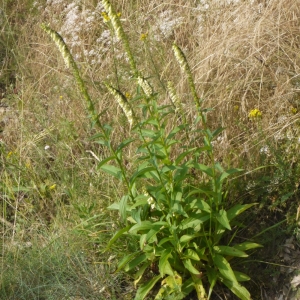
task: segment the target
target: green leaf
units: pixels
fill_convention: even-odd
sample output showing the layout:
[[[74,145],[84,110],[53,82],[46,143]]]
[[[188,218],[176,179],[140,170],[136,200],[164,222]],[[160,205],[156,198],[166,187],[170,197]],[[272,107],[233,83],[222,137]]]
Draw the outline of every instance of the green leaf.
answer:
[[[120,210],[120,203],[114,203],[109,206],[106,208],[113,210]],[[128,212],[132,211],[131,210],[127,205],[126,210]]]
[[[253,206],[259,204],[257,203],[253,203],[249,204],[240,205],[242,204],[240,204],[236,205],[228,210],[227,213],[228,220],[230,221],[237,216],[246,210]]]
[[[168,148],[169,150],[171,146],[175,144],[178,144],[180,142],[177,140],[172,139],[174,140],[170,140],[166,142],[166,144]]]
[[[184,258],[191,259],[196,261],[200,261],[200,259],[196,251],[195,251],[191,249],[186,249],[186,251],[184,253]]]
[[[120,206],[119,210],[122,221],[125,221],[126,219],[127,206],[128,196],[126,195],[122,197],[120,201]]]
[[[148,172],[149,173],[148,177],[151,173],[149,172],[157,170],[154,168],[156,167],[150,166],[146,166],[148,167],[145,167],[141,169],[140,169],[133,174],[129,180],[131,186],[135,183],[136,179],[140,177],[145,176],[146,176]]]
[[[196,207],[203,211],[210,213],[211,212],[211,208],[209,204],[205,201],[201,199],[196,199],[192,202],[191,206]]]
[[[169,249],[164,250],[160,258],[159,263],[159,270],[160,274],[162,277],[166,274],[170,275],[174,275],[174,273],[170,264],[168,260],[168,259],[171,255],[172,250],[171,248]]]
[[[145,123],[145,124],[149,124],[154,125],[158,127],[159,125],[159,123],[156,118],[149,118]]]
[[[179,155],[178,156],[175,160],[175,164],[178,165],[179,165],[182,160],[187,156],[190,154],[191,154],[197,150],[198,149],[196,146],[195,148],[191,148],[184,152]]]
[[[169,242],[173,242],[174,241],[174,237],[165,237],[167,238],[163,238],[163,239],[159,241],[158,246],[161,246],[165,243],[171,241]]]
[[[215,265],[218,269],[220,273],[222,276],[230,281],[238,283],[237,282],[237,280],[231,267],[229,263],[223,256],[218,254],[214,254],[213,257],[213,261]]]
[[[156,139],[161,135],[157,135],[157,132],[152,131],[154,130],[143,129],[142,128],[141,133],[143,137],[147,137],[152,139]]]
[[[135,300],[143,300],[151,290],[154,286],[161,278],[161,276],[159,275],[154,277],[145,283],[141,285],[137,291],[136,295],[134,299]]]
[[[195,194],[199,195],[200,194],[204,194],[210,197],[214,197],[216,193],[211,190],[211,187],[208,188],[204,186],[200,188],[195,188],[189,193],[187,197],[189,197]]]
[[[233,282],[223,277],[221,281],[237,296],[242,300],[250,300],[251,298],[251,296],[248,290],[237,282]]]
[[[218,279],[218,275],[216,270],[215,269],[208,266],[206,267],[208,268],[206,268],[208,280],[210,284],[209,288],[208,299],[210,299],[213,289]]]
[[[125,256],[118,264],[117,269],[112,273],[116,273],[118,272],[126,266],[128,262],[132,260],[135,256],[139,254],[141,252],[136,252]]]
[[[181,236],[179,241],[181,242],[179,243],[186,243],[191,240],[195,238],[197,236],[193,235],[184,235],[182,236]]]
[[[112,165],[106,164],[105,164],[101,166],[100,169],[105,172],[111,175],[120,180],[122,179],[122,174],[121,169],[116,167]]]
[[[161,286],[162,286],[154,299],[155,300],[164,300],[167,296],[169,300],[169,298],[167,295],[177,294],[179,291],[181,297],[181,293],[182,279],[180,275],[175,272],[175,274],[167,277],[161,282]],[[178,299],[182,299],[182,297],[178,298],[175,296],[177,300]],[[173,298],[171,295],[172,299],[175,299],[175,298]]]
[[[225,130],[225,128],[221,127],[218,128],[212,132],[212,137],[214,137],[218,136],[221,132]]]
[[[234,272],[235,276],[238,282],[248,281],[252,279],[247,275],[241,272],[235,271]]]
[[[148,202],[149,196],[144,195],[140,195],[133,200],[137,201],[130,207],[130,211],[131,210],[139,206],[143,206],[147,204],[148,204]]]
[[[231,228],[227,215],[226,211],[223,209],[222,208],[216,216],[217,221],[223,226],[229,230],[231,230]]]
[[[143,254],[137,257],[131,261],[125,266],[124,271],[127,272],[133,269],[146,260],[147,260],[147,257],[145,253],[143,253]]]
[[[107,164],[107,162],[114,160],[115,160],[115,156],[111,156],[103,160],[98,163],[97,167],[100,168],[105,164]]]
[[[189,170],[190,169],[186,166],[182,166],[184,167],[178,167],[177,166],[176,171],[174,175],[174,182],[178,182],[180,185],[182,181],[190,175],[187,175]]]
[[[109,147],[110,143],[110,141],[106,139],[108,138],[106,137],[101,133],[98,133],[94,135],[89,138],[91,141],[95,141],[95,143]]]
[[[195,162],[194,167],[197,169],[205,173],[211,177],[215,176],[214,175],[212,168],[209,167],[205,165],[197,163],[196,164]]]
[[[118,146],[116,150],[116,153],[120,152],[121,150],[131,143],[137,139],[129,138],[131,139],[127,139],[121,142]]]
[[[157,243],[157,239],[156,235],[160,230],[161,226],[156,226],[156,227],[154,226],[153,228],[149,230],[146,237],[146,241],[150,244],[154,242],[155,243]]]
[[[193,278],[189,278],[188,280],[184,281],[181,287],[181,290],[184,295],[187,296],[195,289]]]
[[[219,182],[223,182],[225,178],[226,179],[229,176],[235,173],[243,171],[243,169],[239,169],[235,168],[237,169],[231,169],[227,170],[221,174],[221,175],[218,179]]]
[[[169,134],[166,139],[167,140],[169,140],[173,138],[175,134],[179,132],[184,129],[185,129],[186,125],[182,124],[183,125],[180,125],[174,128]]]
[[[183,262],[185,268],[192,274],[198,275],[201,273],[192,265],[194,264],[192,264],[190,259],[184,259]]]
[[[143,221],[140,223],[136,224],[132,226],[129,232],[132,233],[137,233],[138,231],[142,231],[149,230],[153,227],[153,223],[149,221],[145,220],[147,221]]]
[[[110,240],[107,246],[104,251],[107,251],[114,242],[122,235],[126,232],[128,232],[131,227],[131,225],[130,225],[126,227],[121,229],[115,233],[113,237]]]
[[[102,139],[97,140],[95,141],[96,143],[104,146],[109,147],[110,144],[109,141]]]
[[[162,169],[161,170],[162,173],[166,173],[170,171],[173,171],[177,168],[175,166],[171,165],[164,165]]]
[[[200,230],[202,224],[210,218],[211,217],[207,214],[203,215],[204,214],[196,214],[195,216],[184,219],[179,226],[180,229],[183,230],[189,228],[193,228],[198,231]]]
[[[181,205],[180,201],[177,201],[175,200],[171,208],[170,212],[171,214],[174,213],[181,215],[185,216],[183,217],[188,217],[188,216],[184,210],[183,206]]]
[[[103,139],[104,137],[105,136],[101,133],[97,133],[95,134],[90,137],[89,136],[89,140],[94,141],[92,140],[97,140],[99,138]]]
[[[140,243],[139,241],[140,245],[140,249],[143,250],[144,250],[144,248],[146,244],[147,234],[142,234],[140,237]]]
[[[248,255],[244,252],[235,248],[236,247],[224,246],[214,246],[213,248],[216,253],[228,256],[241,257],[248,257]]]
[[[132,233],[136,233],[139,231],[149,230],[153,229],[157,231],[161,230],[163,226],[168,226],[168,223],[164,221],[158,221],[154,223],[153,223],[150,221],[146,220],[132,226],[129,232]]]
[[[260,248],[258,247],[263,247],[262,245],[255,243],[247,241],[245,242],[244,242],[240,244],[234,245],[233,247],[238,250],[242,251],[246,251],[251,249]]]
[[[144,265],[143,263],[143,267],[142,265],[136,273],[135,272],[134,279],[135,279],[134,282],[135,288],[136,286],[142,277],[145,271],[151,264],[150,260],[149,262],[148,260]]]

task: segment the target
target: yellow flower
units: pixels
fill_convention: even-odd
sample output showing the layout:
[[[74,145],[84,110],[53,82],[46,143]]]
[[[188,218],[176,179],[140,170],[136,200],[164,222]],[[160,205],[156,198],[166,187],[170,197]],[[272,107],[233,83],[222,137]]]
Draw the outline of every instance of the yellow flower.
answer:
[[[25,167],[28,169],[31,169],[32,166],[30,161],[28,158],[25,163]]]
[[[49,190],[54,190],[56,188],[56,184],[52,184],[54,185],[49,186]]]
[[[104,23],[105,22],[109,22],[110,20],[110,18],[106,12],[102,12],[101,14],[103,18]]]
[[[234,111],[238,111],[239,110],[239,106],[237,105],[234,106]]]
[[[7,158],[10,158],[14,153],[15,152],[11,151],[7,154]]]
[[[126,92],[125,95],[126,98],[130,100],[132,97],[132,95],[128,92]]]
[[[297,108],[293,107],[291,107],[290,112],[293,114],[297,114],[298,110]]]
[[[142,33],[140,36],[140,40],[143,41],[145,41],[147,39],[148,35],[148,33]]]
[[[248,115],[250,119],[253,119],[262,117],[262,112],[258,109],[254,108],[256,109],[252,109],[249,113],[249,115]]]

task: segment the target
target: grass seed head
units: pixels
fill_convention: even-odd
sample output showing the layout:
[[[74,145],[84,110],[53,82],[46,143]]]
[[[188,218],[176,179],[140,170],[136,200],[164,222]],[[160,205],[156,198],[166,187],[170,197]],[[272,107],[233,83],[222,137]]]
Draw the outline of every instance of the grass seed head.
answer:
[[[134,125],[134,114],[132,109],[129,103],[124,95],[118,90],[114,88],[108,84],[105,84],[108,90],[114,97],[123,111],[131,127],[132,126]]]
[[[146,95],[146,96],[150,97],[153,93],[152,87],[151,86],[147,80],[140,76],[137,79],[138,83],[141,87]]]
[[[61,53],[67,67],[69,68],[72,63],[70,62],[73,60],[71,55],[62,37],[55,31],[51,29],[48,25],[42,24],[41,26],[44,31],[50,36],[57,46],[60,52]]]

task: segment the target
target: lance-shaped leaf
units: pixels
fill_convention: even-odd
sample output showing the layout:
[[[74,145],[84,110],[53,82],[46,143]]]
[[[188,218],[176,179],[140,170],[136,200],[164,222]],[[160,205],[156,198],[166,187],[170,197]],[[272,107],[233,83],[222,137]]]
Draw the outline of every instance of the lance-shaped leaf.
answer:
[[[223,209],[221,209],[217,215],[216,213],[216,218],[219,223],[226,228],[230,230],[231,230],[231,228],[227,215],[226,211]]]
[[[164,250],[160,258],[159,263],[159,270],[160,274],[162,277],[166,274],[170,275],[174,275],[174,273],[170,264],[168,260],[171,255],[172,249],[170,248],[165,250]]]
[[[161,278],[161,276],[160,275],[153,277],[153,278],[141,285],[137,291],[136,295],[134,299],[135,300],[143,300],[151,290],[154,286]]]
[[[221,254],[226,256],[243,257],[248,257],[248,255],[244,252],[235,248],[236,247],[224,246],[214,246],[213,248],[215,253]]]
[[[112,175],[113,176],[119,180],[123,179],[122,178],[122,174],[121,169],[112,165],[106,164],[105,164],[101,166],[100,169],[108,174]]]

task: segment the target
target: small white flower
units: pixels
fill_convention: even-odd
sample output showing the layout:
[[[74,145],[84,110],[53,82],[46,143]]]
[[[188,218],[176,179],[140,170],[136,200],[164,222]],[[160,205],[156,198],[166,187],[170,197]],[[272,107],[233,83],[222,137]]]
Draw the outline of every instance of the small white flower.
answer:
[[[278,132],[274,134],[274,139],[277,141],[283,140],[284,139],[284,135],[280,132]]]
[[[288,117],[284,115],[283,115],[279,116],[279,117],[277,122],[281,124],[282,123],[286,123],[288,119]]]
[[[48,145],[47,144],[44,148],[46,151],[50,149],[50,146]]]
[[[293,132],[292,131],[288,131],[286,134],[287,139],[289,140],[293,140],[294,136]]]
[[[112,255],[108,258],[108,262],[112,261],[116,256],[117,255]]]
[[[246,187],[246,190],[249,191],[253,189],[256,185],[257,184],[253,181],[249,181]]]
[[[264,154],[268,156],[270,155],[270,151],[269,146],[265,145],[260,149],[260,154]]]
[[[220,136],[218,136],[217,139],[218,142],[221,143],[224,141],[224,137]]]

